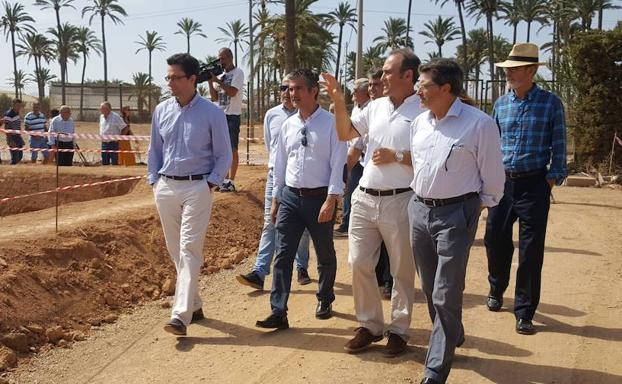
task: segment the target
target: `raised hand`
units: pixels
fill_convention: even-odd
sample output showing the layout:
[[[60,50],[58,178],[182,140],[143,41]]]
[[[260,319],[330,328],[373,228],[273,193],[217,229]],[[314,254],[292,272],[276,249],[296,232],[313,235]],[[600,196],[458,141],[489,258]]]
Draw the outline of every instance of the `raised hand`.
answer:
[[[329,73],[325,72],[321,73],[321,75],[324,80],[319,82],[325,90],[329,97],[334,101],[343,98],[343,93],[340,85],[337,81],[335,77]]]

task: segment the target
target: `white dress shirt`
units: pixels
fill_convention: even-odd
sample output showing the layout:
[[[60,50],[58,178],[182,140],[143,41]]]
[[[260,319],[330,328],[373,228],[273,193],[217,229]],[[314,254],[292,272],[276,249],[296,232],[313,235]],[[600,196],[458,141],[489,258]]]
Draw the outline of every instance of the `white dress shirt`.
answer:
[[[368,139],[367,134],[365,134],[347,141],[348,148],[354,147],[356,149],[361,150],[364,154],[366,150],[367,146],[367,141]],[[351,120],[360,114],[369,104],[371,101],[370,99],[361,106],[357,105],[354,106],[351,115]],[[360,165],[364,167],[364,158],[362,155],[359,161]]]
[[[493,119],[477,108],[464,104],[457,98],[441,121],[437,120],[431,112],[422,113],[412,124],[411,145],[411,152],[414,174],[411,187],[419,197],[441,199],[460,196],[472,192],[478,192],[483,206],[489,207],[496,206],[503,195],[505,176],[502,160],[499,131]]]
[[[61,116],[59,115],[50,120],[49,133],[67,134],[72,136],[57,135],[50,135],[48,138],[48,145],[56,145],[57,141],[64,142],[73,142],[74,140],[73,134],[75,133],[75,124],[71,117],[67,120],[63,120]]]
[[[359,185],[363,187],[381,190],[408,188],[413,178],[413,170],[410,166],[395,162],[387,164],[375,165],[371,159],[375,150],[379,148],[386,148],[398,151],[410,151],[410,126],[413,120],[425,110],[421,109],[419,96],[413,94],[405,99],[403,103],[396,109],[389,97],[384,97],[373,100],[362,112],[351,119],[353,125],[362,137],[367,133],[368,139],[364,162],[365,167]]]
[[[328,194],[342,195],[344,190],[343,172],[347,151],[346,143],[339,141],[336,131],[335,118],[331,113],[318,106],[316,111],[304,121],[299,112],[287,119],[284,124],[279,138],[275,155],[273,197],[279,197],[285,185],[295,188],[316,188],[328,186]],[[307,146],[302,145],[302,128],[306,128]]]
[[[100,116],[100,135],[104,136],[107,135],[121,135],[121,132],[127,125],[123,119],[116,113],[111,111],[106,119],[102,113]],[[118,140],[106,139],[102,139],[102,142],[112,142]]]
[[[274,162],[276,149],[281,130],[284,122],[291,116],[296,113],[296,109],[289,111],[281,104],[269,109],[266,113],[264,119],[264,141],[266,149],[269,154],[268,164],[268,168],[274,168]]]

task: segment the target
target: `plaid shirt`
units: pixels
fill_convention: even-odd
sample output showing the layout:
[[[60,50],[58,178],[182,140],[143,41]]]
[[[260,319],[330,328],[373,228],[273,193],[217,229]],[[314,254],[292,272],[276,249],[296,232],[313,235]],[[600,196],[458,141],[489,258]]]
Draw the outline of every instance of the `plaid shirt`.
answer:
[[[514,91],[509,92],[498,99],[494,105],[493,116],[500,130],[502,146],[503,161],[506,171],[517,172],[528,172],[548,168],[547,179],[555,179],[558,185],[567,177],[566,160],[566,133],[564,109],[561,100],[553,94],[534,85],[523,99],[518,99]]]

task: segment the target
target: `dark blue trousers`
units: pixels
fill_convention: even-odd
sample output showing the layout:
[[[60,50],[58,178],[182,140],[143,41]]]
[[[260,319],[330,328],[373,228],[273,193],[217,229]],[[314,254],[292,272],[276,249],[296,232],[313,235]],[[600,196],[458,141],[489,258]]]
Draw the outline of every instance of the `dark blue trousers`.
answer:
[[[113,153],[107,152],[102,152],[102,165],[118,165],[118,153],[114,152]],[[111,142],[102,142],[102,150],[110,150],[119,151],[119,141],[113,141]]]
[[[349,227],[349,220],[351,205],[351,200],[352,194],[357,187],[358,189],[359,182],[363,174],[364,167],[358,162],[357,162],[350,173],[348,178],[347,187],[347,193],[344,194],[343,201],[342,221],[338,229],[343,232],[347,232]]]
[[[300,239],[305,229],[307,229],[313,242],[316,251],[318,267],[319,285],[316,296],[319,301],[331,303],[335,300],[334,285],[337,263],[333,240],[333,233],[334,217],[330,222],[321,223],[317,221],[321,207],[326,199],[326,195],[306,197],[301,197],[292,192],[289,187],[285,187],[282,192],[277,215],[276,228],[278,235],[277,249],[273,269],[273,282],[270,300],[273,314],[280,316],[287,314],[287,304],[291,288],[292,273],[294,261]]]
[[[514,248],[512,233],[514,223],[519,220],[519,241],[518,264],[516,279],[514,311],[516,318],[532,319],[540,300],[541,280],[541,273],[543,262],[546,230],[550,203],[550,187],[544,174],[524,178],[506,180],[504,194],[498,206],[489,209],[485,236],[484,240],[487,252],[490,289],[490,295],[501,297],[508,286],[509,282],[511,265]]]

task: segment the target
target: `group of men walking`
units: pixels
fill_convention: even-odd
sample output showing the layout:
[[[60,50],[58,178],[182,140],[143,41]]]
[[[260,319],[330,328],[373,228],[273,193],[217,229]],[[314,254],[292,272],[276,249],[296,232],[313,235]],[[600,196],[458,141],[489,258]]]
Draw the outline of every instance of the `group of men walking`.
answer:
[[[412,51],[402,48],[391,53],[382,67],[382,94],[358,104],[355,113],[348,115],[342,90],[333,75],[322,74],[323,82],[311,70],[301,69],[288,74],[280,86],[282,104],[267,112],[264,127],[270,160],[265,200],[264,227],[256,263],[251,272],[237,277],[240,283],[262,290],[274,254],[269,316],[255,323],[260,328],[288,329],[288,302],[295,259],[297,263],[299,283],[308,283],[308,242],[302,240],[308,232],[317,254],[318,285],[315,318],[331,318],[337,262],[333,240],[337,199],[344,193],[344,164],[351,177],[348,189],[351,196],[347,231],[355,313],[359,326],[344,348],[354,354],[387,337],[384,355],[396,356],[406,351],[413,307],[415,271],[419,275],[432,325],[422,384],[444,383],[449,375],[456,348],[465,343],[462,308],[466,269],[481,210],[488,209],[485,243],[488,257],[490,290],[485,303],[490,311],[500,311],[508,284],[512,254],[512,224],[519,219],[519,259],[514,312],[518,334],[534,334],[533,319],[538,303],[550,189],[566,177],[564,110],[558,98],[532,82],[539,64],[537,47],[532,44],[516,44],[506,61],[497,65],[505,69],[510,91],[496,102],[492,118],[463,100],[463,72],[454,60],[436,59],[422,65]],[[158,105],[153,116],[148,181],[152,184],[169,251],[177,269],[177,283],[172,315],[164,329],[176,335],[185,335],[189,324],[204,316],[197,288],[203,245],[212,203],[212,190],[222,183],[232,158],[225,113],[197,94],[198,61],[183,53],[168,59],[168,80],[174,97]],[[390,318],[385,324],[376,270],[384,242],[392,284]],[[318,101],[321,83],[334,104],[334,116],[320,107]],[[362,153],[360,181],[352,183],[353,173]]]

